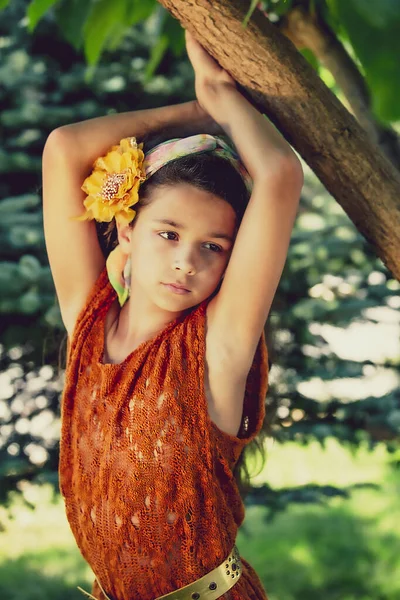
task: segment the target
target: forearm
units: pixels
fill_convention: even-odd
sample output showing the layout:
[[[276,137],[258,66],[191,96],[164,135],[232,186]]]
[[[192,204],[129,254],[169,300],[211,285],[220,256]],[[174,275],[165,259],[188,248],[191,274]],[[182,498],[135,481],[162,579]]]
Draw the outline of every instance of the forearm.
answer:
[[[281,164],[288,159],[295,163],[301,164],[290,146],[272,123],[253,106],[247,100],[237,89],[229,85],[222,85],[214,87],[210,86],[208,92],[207,107],[212,117],[223,129],[232,140],[236,147],[245,166],[253,179],[260,178],[269,174]]]
[[[71,152],[71,160],[83,170],[91,166],[96,158],[106,153],[112,145],[117,144],[124,137],[135,136],[139,142],[144,136],[165,128],[177,137],[191,135],[198,133],[210,133],[222,130],[205,111],[201,109],[196,101],[192,101],[180,104],[151,109],[114,114],[96,118],[64,126],[55,131],[54,146],[63,138],[63,144],[58,144]]]

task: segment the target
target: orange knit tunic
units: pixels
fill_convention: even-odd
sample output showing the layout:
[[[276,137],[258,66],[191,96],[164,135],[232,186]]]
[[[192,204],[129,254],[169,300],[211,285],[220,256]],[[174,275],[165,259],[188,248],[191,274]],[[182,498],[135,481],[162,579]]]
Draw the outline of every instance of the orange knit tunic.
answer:
[[[190,583],[218,566],[230,552],[235,542],[238,528],[244,519],[244,506],[232,472],[243,448],[260,430],[264,417],[268,375],[267,351],[263,332],[247,380],[241,428],[237,437],[222,431],[210,420],[204,386],[205,330],[207,299],[168,324],[158,335],[140,345],[119,364],[104,364],[104,325],[106,314],[117,296],[104,269],[96,282],[78,319],[69,345],[62,405],[62,424],[59,467],[60,489],[65,501],[67,517],[79,548],[106,593],[113,600],[151,600]],[[242,558],[243,574],[233,588],[222,597],[226,600],[266,600],[267,596],[257,575],[248,562]],[[104,597],[95,581],[91,593],[100,600]]]

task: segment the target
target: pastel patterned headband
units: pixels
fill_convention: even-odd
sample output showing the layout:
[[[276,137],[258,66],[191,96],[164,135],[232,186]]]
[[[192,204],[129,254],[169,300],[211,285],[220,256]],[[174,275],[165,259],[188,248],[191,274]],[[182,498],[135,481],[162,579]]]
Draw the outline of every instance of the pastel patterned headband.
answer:
[[[82,189],[87,195],[84,204],[86,210],[84,214],[74,218],[78,220],[95,220],[99,222],[110,222],[114,219],[121,224],[131,223],[137,212],[131,208],[139,201],[139,189],[141,184],[148,179],[163,166],[177,159],[191,154],[210,153],[228,160],[241,176],[250,195],[252,188],[252,179],[240,159],[239,155],[221,137],[207,134],[199,134],[188,137],[171,139],[158,145],[144,155],[142,143],[138,144],[135,137],[121,139],[119,146],[113,146],[109,152],[95,161],[92,172],[84,181]],[[129,296],[130,280],[129,262],[118,246],[110,254],[107,260],[107,269],[110,282],[116,291],[121,307]]]
[[[226,142],[222,137],[205,134],[200,134],[184,138],[175,138],[159,144],[145,155],[144,166],[147,179],[164,165],[178,158],[193,154],[198,154],[207,152],[228,160],[241,176],[249,193],[252,191],[252,180],[248,172],[241,161],[239,156]]]

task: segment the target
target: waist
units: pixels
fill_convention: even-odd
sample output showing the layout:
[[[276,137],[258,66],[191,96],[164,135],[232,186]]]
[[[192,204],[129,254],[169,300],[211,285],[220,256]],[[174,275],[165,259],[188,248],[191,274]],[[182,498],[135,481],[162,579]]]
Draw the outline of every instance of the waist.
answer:
[[[239,552],[235,544],[232,550],[221,564],[212,570],[198,579],[180,588],[166,594],[153,599],[154,600],[216,600],[226,593],[235,585],[242,575],[242,567]],[[99,582],[96,578],[96,583],[103,594],[106,600],[118,600],[108,595]],[[96,600],[98,599],[79,588],[85,594],[90,598]]]

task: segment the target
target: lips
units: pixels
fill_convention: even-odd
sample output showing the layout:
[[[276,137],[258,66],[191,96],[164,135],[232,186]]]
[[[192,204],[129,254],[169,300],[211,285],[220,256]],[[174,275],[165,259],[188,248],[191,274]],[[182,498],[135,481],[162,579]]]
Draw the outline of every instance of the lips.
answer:
[[[190,292],[190,290],[179,284],[171,283],[166,283],[162,285],[164,285],[170,289],[175,291],[178,293],[186,293]]]
[[[187,287],[186,289],[184,285],[180,285],[179,283],[170,283],[167,285],[174,285],[172,286],[176,287],[181,290],[186,290],[187,292],[189,291]]]
[[[178,288],[178,290],[186,290],[188,292],[189,290],[183,285],[179,285],[179,283],[167,283],[167,285],[172,285],[174,287]]]

